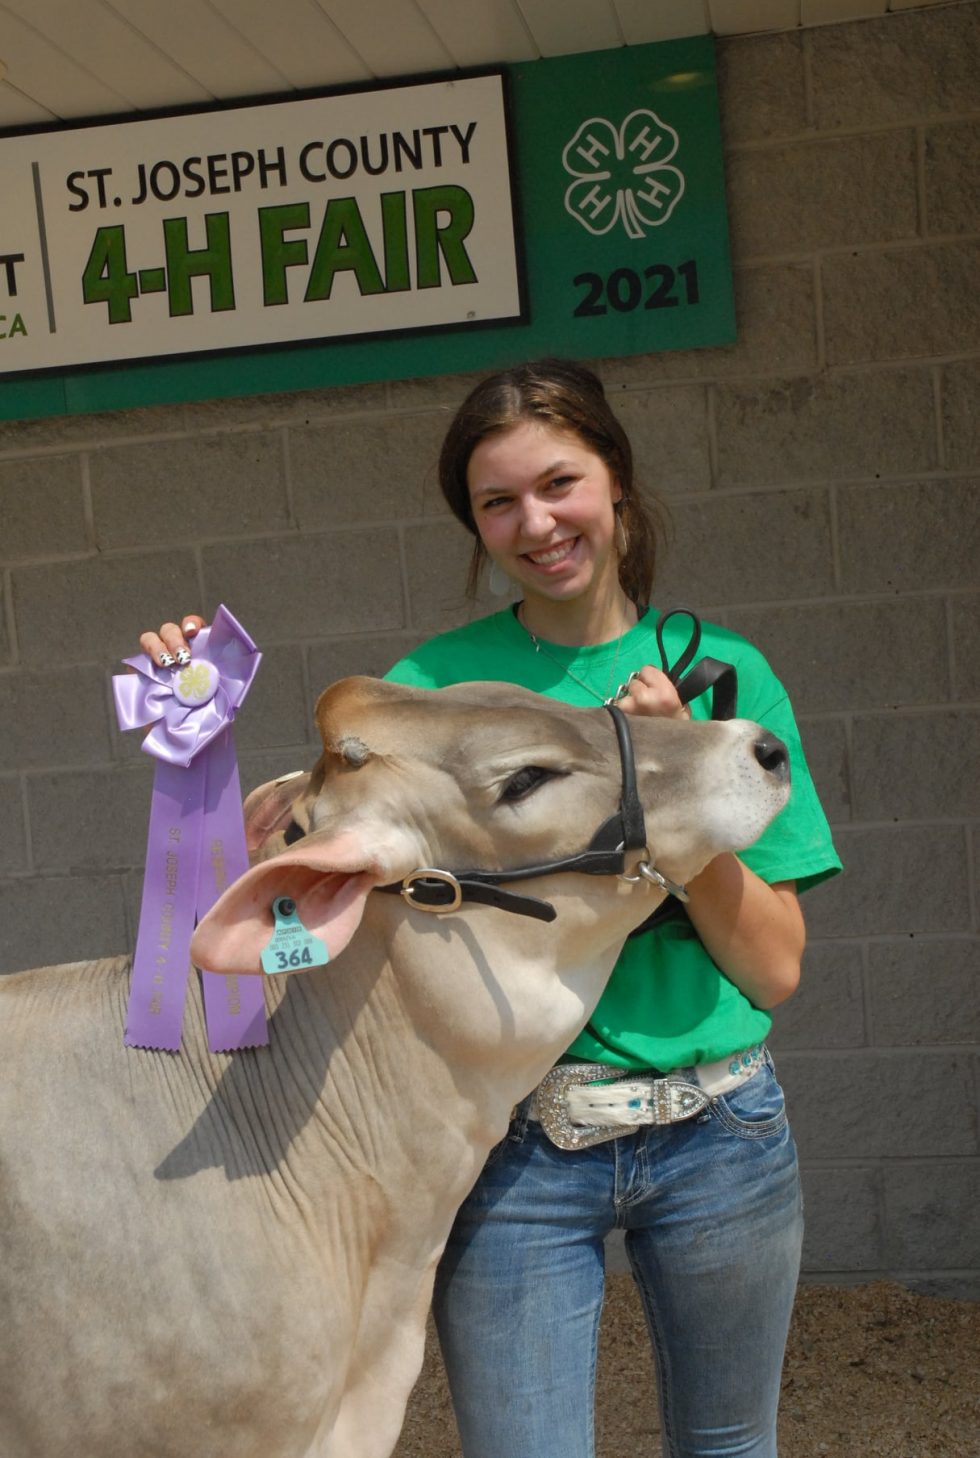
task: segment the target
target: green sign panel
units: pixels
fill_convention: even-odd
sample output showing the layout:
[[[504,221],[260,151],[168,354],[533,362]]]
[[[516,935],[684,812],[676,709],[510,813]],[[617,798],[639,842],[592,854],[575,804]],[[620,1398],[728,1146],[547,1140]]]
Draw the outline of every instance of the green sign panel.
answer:
[[[15,238],[10,208],[0,236],[0,418],[74,412],[493,368],[546,353],[593,358],[729,343],[735,338],[713,42],[702,38],[520,64],[496,73],[169,118],[14,137],[0,143],[6,173],[25,193],[20,213],[44,242],[35,270],[27,223]]]
[[[514,68],[513,84],[519,195],[531,316],[526,355],[546,351],[590,358],[728,343],[735,338],[713,43],[707,38],[601,52]]]

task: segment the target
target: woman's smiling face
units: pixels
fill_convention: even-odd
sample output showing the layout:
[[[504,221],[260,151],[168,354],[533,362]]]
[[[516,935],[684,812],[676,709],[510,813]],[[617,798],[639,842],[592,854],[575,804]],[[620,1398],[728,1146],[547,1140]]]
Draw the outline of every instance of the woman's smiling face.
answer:
[[[474,448],[468,464],[467,477],[475,524],[490,557],[523,588],[525,597],[541,597],[555,603],[594,594],[617,580],[619,559],[614,546],[614,504],[621,499],[621,489],[605,462],[574,433],[533,422],[525,422],[486,437]]]

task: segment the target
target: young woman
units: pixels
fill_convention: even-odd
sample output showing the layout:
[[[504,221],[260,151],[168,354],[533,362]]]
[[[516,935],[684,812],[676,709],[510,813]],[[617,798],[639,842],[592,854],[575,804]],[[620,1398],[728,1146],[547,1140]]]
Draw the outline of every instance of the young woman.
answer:
[[[759,652],[735,634],[704,624],[702,652],[737,668],[739,716],[758,720],[788,744],[794,777],[790,804],[748,852],[716,857],[689,886],[685,912],[628,941],[597,1009],[562,1061],[601,1064],[596,1083],[681,1073],[710,1096],[703,1113],[570,1150],[553,1145],[528,1098],[459,1214],[436,1280],[435,1314],[466,1458],[591,1458],[597,1328],[603,1293],[603,1238],[620,1227],[645,1309],[658,1370],[664,1446],[668,1458],[773,1458],[780,1373],[799,1265],[802,1219],[795,1147],[764,1040],[771,1023],[767,1011],[795,991],[806,935],[797,893],[840,869],[784,691]],[[514,606],[432,639],[393,667],[390,679],[431,688],[472,680],[507,680],[571,703],[594,706],[616,696],[626,714],[710,717],[707,695],[686,708],[658,662],[657,611],[648,607],[658,538],[656,516],[635,487],[630,446],[594,373],[553,359],[515,368],[480,383],[460,407],[441,450],[440,480],[448,505],[474,538],[470,588],[489,558],[492,584],[518,599]],[[163,664],[184,659],[188,642],[176,623],[141,637],[142,648]],[[686,648],[690,623],[679,617],[664,626],[670,663]],[[190,638],[203,621],[191,616],[182,625]]]

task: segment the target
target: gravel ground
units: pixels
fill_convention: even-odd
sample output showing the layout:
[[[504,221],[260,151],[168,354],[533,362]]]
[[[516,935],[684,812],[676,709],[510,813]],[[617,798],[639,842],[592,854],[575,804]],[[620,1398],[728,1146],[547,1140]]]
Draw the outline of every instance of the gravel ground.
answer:
[[[804,1285],[799,1292],[784,1373],[780,1431],[780,1458],[980,1458],[980,1304],[917,1295],[897,1285],[883,1282],[848,1288]],[[630,1276],[610,1275],[603,1319],[597,1392],[597,1458],[660,1458],[659,1425],[646,1330]],[[411,1402],[396,1458],[461,1458],[437,1347],[430,1333],[426,1363]],[[534,1455],[500,1455],[504,1458],[530,1458]]]

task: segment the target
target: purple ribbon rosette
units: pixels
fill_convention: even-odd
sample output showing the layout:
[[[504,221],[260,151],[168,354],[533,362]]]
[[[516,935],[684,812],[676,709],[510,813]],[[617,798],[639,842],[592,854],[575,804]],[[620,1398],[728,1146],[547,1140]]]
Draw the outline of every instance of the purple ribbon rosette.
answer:
[[[118,722],[123,731],[152,725],[141,747],[156,760],[150,815],[144,885],[125,1031],[126,1046],[178,1051],[190,962],[189,947],[194,927],[228,886],[249,868],[232,723],[250,688],[262,656],[250,636],[223,605],[194,640],[190,664],[173,670],[158,667],[145,653],[122,661],[137,672],[112,676]],[[268,1044],[262,978],[218,975],[201,969],[209,1048],[216,1053]]]

